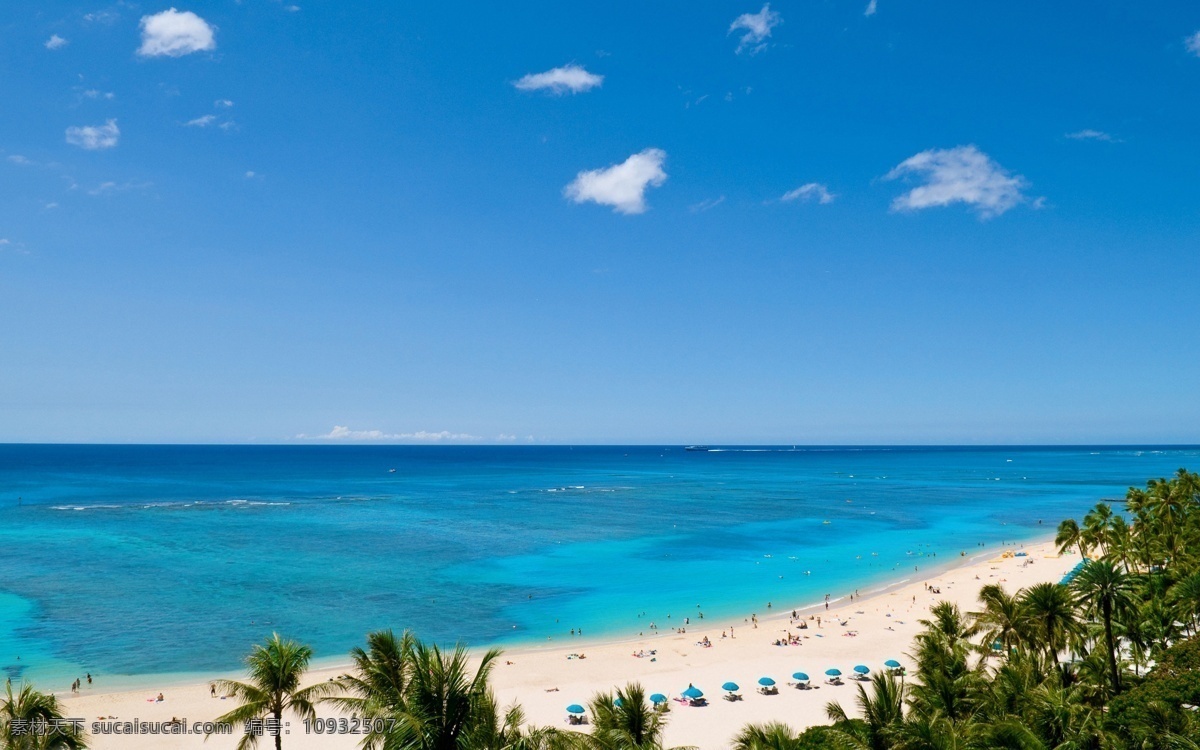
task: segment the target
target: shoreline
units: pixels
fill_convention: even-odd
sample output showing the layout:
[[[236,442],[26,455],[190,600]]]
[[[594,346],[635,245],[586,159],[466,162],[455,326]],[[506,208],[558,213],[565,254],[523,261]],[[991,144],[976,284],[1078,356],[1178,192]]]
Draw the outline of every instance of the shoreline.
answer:
[[[663,628],[656,633],[631,635],[614,633],[574,637],[567,636],[544,641],[536,640],[485,642],[477,644],[459,641],[474,653],[496,648],[506,655],[539,654],[567,649],[593,649],[632,644],[663,635],[675,635],[674,628]],[[237,679],[243,671],[240,665],[227,670],[149,673],[106,675],[96,672],[93,676],[111,679],[113,684],[102,691],[85,693],[97,696],[193,686],[217,679]],[[1054,534],[1038,534],[1030,538],[998,542],[999,551],[992,551],[993,547],[965,557],[947,557],[945,562],[929,563],[930,557],[918,558],[927,565],[896,580],[884,581],[862,593],[861,601],[888,594],[920,578],[927,578],[968,566],[1009,549],[1052,543]],[[803,605],[771,607],[767,614],[746,611],[732,616],[742,618],[748,626],[752,614],[758,616],[760,625],[769,624],[794,610],[801,616],[816,615],[824,611],[824,598]],[[310,673],[344,672],[354,666],[348,652],[340,654],[314,657],[310,666]],[[831,595],[828,601],[831,607],[848,605],[851,591],[838,595]],[[78,697],[66,690],[47,691],[60,699]],[[694,630],[707,627],[705,620],[699,620],[687,626]],[[731,616],[715,617],[708,618],[710,622],[728,622]],[[45,683],[35,680],[31,682],[37,687]],[[252,644],[248,643],[244,650],[248,652]],[[444,647],[456,644],[438,644]]]
[[[565,706],[632,681],[639,681],[650,691],[674,696],[690,683],[702,687],[713,701],[704,710],[671,705],[665,738],[668,745],[689,744],[705,750],[728,746],[728,738],[749,721],[785,720],[796,728],[824,722],[824,704],[834,698],[851,711],[855,692],[850,684],[815,691],[795,691],[783,687],[794,670],[803,669],[818,678],[827,667],[836,666],[848,675],[857,663],[877,670],[885,659],[907,660],[906,654],[930,603],[953,600],[966,612],[975,608],[979,587],[989,582],[1003,582],[1010,591],[1044,580],[1058,581],[1077,562],[1078,554],[1058,555],[1049,534],[1031,540],[1012,542],[920,571],[855,597],[830,598],[828,611],[824,601],[794,607],[776,606],[752,624],[748,611],[743,618],[708,618],[686,625],[684,634],[667,628],[652,635],[627,638],[590,638],[505,649],[492,672],[491,684],[502,706],[519,700],[531,724],[565,727]],[[179,715],[191,721],[210,720],[234,707],[234,703],[210,698],[207,684],[218,677],[241,678],[241,673],[213,674],[189,681],[161,680],[152,688],[60,695],[66,715],[87,718],[87,727],[100,716],[116,716],[123,720],[164,721]],[[93,748],[223,748],[226,742],[216,736],[205,745],[202,735],[122,737],[94,735]],[[288,747],[354,747],[358,738],[306,735],[294,721]],[[349,656],[334,663],[318,662],[309,672],[305,684],[324,682],[349,670]],[[744,686],[745,701],[720,702],[718,686],[729,679]],[[772,675],[780,685],[780,695],[768,697],[753,693],[755,679]],[[799,645],[773,646],[786,633],[797,636]],[[161,704],[146,699],[160,691],[168,698]],[[1027,552],[1024,558],[1000,556],[1019,550]],[[712,646],[698,645],[707,636]],[[640,650],[650,658],[635,658]]]

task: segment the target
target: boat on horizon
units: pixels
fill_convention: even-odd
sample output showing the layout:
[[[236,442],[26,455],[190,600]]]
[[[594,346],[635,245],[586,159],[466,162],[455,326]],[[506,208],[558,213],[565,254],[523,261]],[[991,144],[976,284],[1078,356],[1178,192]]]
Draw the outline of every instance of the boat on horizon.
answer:
[[[685,451],[698,452],[708,452],[712,449],[705,445],[691,445],[689,446],[685,446]]]

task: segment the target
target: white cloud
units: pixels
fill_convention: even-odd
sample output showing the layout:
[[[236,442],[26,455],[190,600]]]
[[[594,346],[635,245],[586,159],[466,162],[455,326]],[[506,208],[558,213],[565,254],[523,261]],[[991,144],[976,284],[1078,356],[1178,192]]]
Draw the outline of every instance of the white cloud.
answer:
[[[109,119],[104,126],[87,126],[67,127],[66,132],[66,142],[88,150],[99,150],[115,147],[118,143],[120,132],[115,119]]]
[[[716,207],[724,202],[726,198],[725,194],[713,199],[707,199],[693,205],[689,206],[689,211],[693,213],[698,213],[706,211]]]
[[[1200,58],[1200,31],[1198,31],[1185,39],[1185,44],[1188,50]]]
[[[741,37],[736,52],[740,53],[749,50],[751,54],[756,54],[766,47],[766,39],[770,37],[772,29],[782,23],[781,14],[771,11],[768,2],[757,14],[746,13],[736,18],[730,27],[728,33],[732,33],[738,30],[746,31]]]
[[[14,154],[7,157],[8,161],[15,164],[26,166],[35,164],[30,160],[22,155]]]
[[[1065,134],[1065,137],[1077,140],[1094,140],[1108,142],[1120,142],[1120,140],[1108,133],[1092,129],[1086,129],[1075,132]]]
[[[98,99],[102,98],[107,100],[111,100],[115,98],[115,94],[112,92],[104,92],[94,89],[90,89],[82,92],[82,97],[89,99]]]
[[[602,205],[614,206],[614,211],[625,214],[640,214],[646,210],[644,195],[647,188],[661,186],[668,177],[662,167],[667,155],[662,149],[649,148],[631,156],[623,162],[601,169],[580,172],[564,190],[565,196],[577,203],[592,201]]]
[[[877,10],[877,0],[870,0],[864,12],[864,16],[870,17],[876,14]]]
[[[111,181],[106,181],[91,189],[87,190],[87,193],[92,196],[98,196],[105,195],[132,190],[145,190],[153,185],[149,182],[132,182],[118,183]]]
[[[821,204],[827,204],[832,203],[835,199],[837,195],[831,193],[825,185],[813,182],[805,184],[797,188],[787,192],[780,198],[781,201],[786,202],[798,201],[805,202],[816,200]]]
[[[68,40],[54,33],[44,44],[45,47],[50,50],[58,50],[70,44]]]
[[[526,75],[512,84],[518,89],[526,91],[545,90],[557,95],[568,93],[580,93],[601,86],[604,76],[591,73],[575,63],[540,73]]]
[[[199,127],[201,128],[206,127],[211,124],[217,119],[215,115],[209,114],[196,118],[185,123],[185,126],[190,127]]]
[[[399,441],[422,442],[461,442],[480,441],[480,437],[464,433],[454,433],[447,431],[434,432],[420,431],[409,433],[388,433],[378,430],[353,430],[345,426],[335,426],[329,433],[313,436],[302,434],[296,436],[297,439],[306,440],[347,441]]]
[[[214,102],[214,107],[219,108],[232,108],[234,105],[234,101],[227,99],[219,99]]]
[[[884,179],[892,180],[911,174],[926,180],[923,184],[894,199],[892,206],[893,211],[915,210],[958,203],[964,203],[974,208],[983,219],[997,216],[1027,200],[1022,191],[1028,183],[1021,175],[1012,175],[974,145],[969,145],[946,149],[932,149],[914,155],[889,172]]]
[[[187,11],[180,12],[173,8],[166,11],[142,17],[140,24],[142,32],[142,42],[137,54],[148,57],[159,56],[178,57],[200,51],[214,50],[216,46],[213,27],[194,13]]]
[[[110,8],[105,10],[85,14],[82,19],[87,23],[100,23],[110,25],[119,19],[119,14]]]
[[[245,179],[254,179],[257,175],[256,171],[246,171],[244,175]]]

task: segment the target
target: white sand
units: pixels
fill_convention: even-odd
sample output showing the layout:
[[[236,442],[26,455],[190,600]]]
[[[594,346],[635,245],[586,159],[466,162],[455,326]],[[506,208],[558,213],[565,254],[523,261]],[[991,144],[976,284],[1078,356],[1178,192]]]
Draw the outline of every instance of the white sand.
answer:
[[[930,578],[919,578],[881,594],[837,602],[802,615],[810,628],[801,631],[789,621],[791,610],[777,606],[753,628],[750,623],[693,619],[685,635],[669,631],[632,641],[601,643],[582,641],[566,646],[509,650],[500,658],[491,682],[502,703],[521,702],[531,723],[566,727],[566,705],[586,702],[599,690],[610,690],[629,681],[641,681],[648,693],[661,692],[674,698],[691,683],[702,689],[710,701],[707,707],[688,707],[672,701],[666,733],[667,745],[693,745],[705,750],[729,747],[731,737],[746,723],[783,720],[797,728],[826,723],[825,704],[835,699],[853,713],[856,683],[848,678],[840,688],[823,684],[825,669],[837,667],[848,677],[859,663],[878,671],[889,658],[911,666],[907,653],[931,604],[944,600],[956,602],[964,611],[976,610],[978,589],[988,583],[1001,583],[1010,591],[1044,581],[1057,581],[1079,561],[1077,555],[1058,556],[1051,542],[996,549],[988,558],[970,562]],[[177,717],[206,722],[235,707],[232,701],[211,699],[207,683],[163,688],[164,702],[147,702],[158,690],[93,695],[86,686],[79,696],[63,696],[66,716],[86,718],[88,728],[100,715],[160,723]],[[232,749],[243,728],[235,727],[235,737],[172,736],[156,735],[94,736],[91,745],[100,750],[197,748]],[[301,722],[292,716],[284,748],[353,748],[362,737],[353,735],[307,734]],[[816,689],[802,692],[787,685],[795,671],[808,672]],[[720,686],[727,681],[739,683],[744,701],[723,701]],[[764,675],[777,680],[779,695],[757,695],[757,680]],[[786,631],[803,636],[801,646],[772,646]],[[312,672],[311,682],[323,681],[346,671],[345,667]],[[1028,552],[1028,557],[999,558],[1003,550]],[[657,650],[656,657],[635,658],[633,652]],[[714,643],[710,649],[696,645],[706,636]],[[820,615],[823,627],[807,619],[807,614]],[[320,716],[337,716],[336,711],[322,709]],[[735,638],[721,638],[733,625]],[[940,595],[927,591],[924,585],[940,588]],[[586,659],[567,658],[580,651]]]

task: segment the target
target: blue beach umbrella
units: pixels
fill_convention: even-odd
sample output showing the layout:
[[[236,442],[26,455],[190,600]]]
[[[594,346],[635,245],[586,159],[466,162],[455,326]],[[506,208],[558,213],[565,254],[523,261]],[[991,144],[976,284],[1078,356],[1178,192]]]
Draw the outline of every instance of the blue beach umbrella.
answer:
[[[622,701],[620,698],[616,698],[613,702],[614,706],[620,708],[618,707],[622,707]]]
[[[758,684],[768,687],[773,686],[777,683],[771,678],[767,677],[763,677],[758,680]]]
[[[682,695],[688,698],[699,698],[703,696],[703,693],[700,689],[690,685],[687,689],[682,692]]]
[[[730,681],[723,684],[722,686],[722,690],[733,692],[739,690],[739,686],[735,683]]]
[[[833,677],[839,676],[842,674],[840,670],[835,668],[825,670],[825,675]]]
[[[667,701],[667,697],[663,694],[659,693],[655,693],[650,696],[650,700],[655,704],[663,703]]]
[[[870,672],[869,668],[864,665],[858,665],[853,668],[856,673],[863,675],[867,674]]]
[[[584,707],[578,704],[570,704],[567,708],[568,713],[575,714],[581,714],[585,713]]]
[[[809,677],[806,673],[802,672],[797,672],[792,674],[792,678],[798,681],[809,681]]]
[[[901,665],[898,661],[893,659],[889,659],[884,663],[886,667],[895,669],[901,667]]]

